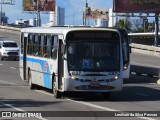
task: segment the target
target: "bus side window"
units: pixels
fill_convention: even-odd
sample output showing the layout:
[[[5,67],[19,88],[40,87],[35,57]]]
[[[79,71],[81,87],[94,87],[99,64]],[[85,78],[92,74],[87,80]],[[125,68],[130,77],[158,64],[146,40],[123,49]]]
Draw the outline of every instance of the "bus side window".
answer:
[[[38,56],[39,56],[39,48],[40,44],[39,35],[37,34],[35,34],[34,39],[34,46],[33,55]]]
[[[28,39],[28,47],[27,54],[32,55],[33,53],[33,34],[29,34]]]
[[[58,43],[58,36],[52,36],[52,43],[51,48],[52,52],[51,55],[52,59],[57,59],[57,55]]]
[[[41,40],[40,45],[40,56],[44,57],[45,49],[44,47],[45,43],[45,35],[42,34],[40,37],[40,42]]]
[[[47,35],[46,38],[46,52],[44,53],[44,57],[50,58],[51,56],[51,35]]]

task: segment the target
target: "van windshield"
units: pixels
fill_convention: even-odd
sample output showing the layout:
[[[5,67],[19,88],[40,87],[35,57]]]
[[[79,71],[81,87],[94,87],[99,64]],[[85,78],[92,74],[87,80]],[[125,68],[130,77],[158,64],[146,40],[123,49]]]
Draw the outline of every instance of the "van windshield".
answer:
[[[17,43],[9,42],[5,42],[7,43],[3,43],[3,47],[18,47]]]

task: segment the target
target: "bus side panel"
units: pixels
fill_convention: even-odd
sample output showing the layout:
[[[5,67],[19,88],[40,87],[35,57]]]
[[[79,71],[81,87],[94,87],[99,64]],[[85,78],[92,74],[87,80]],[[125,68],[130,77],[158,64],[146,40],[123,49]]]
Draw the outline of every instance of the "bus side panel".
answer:
[[[52,81],[50,71],[50,66],[49,68],[50,64],[45,60],[44,59],[40,59],[37,57],[33,58],[35,57],[31,58],[31,57],[27,59],[28,63],[28,67],[32,68],[31,69],[32,77],[32,81],[33,83],[44,87],[47,88],[51,89],[52,87]]]
[[[127,78],[126,79],[130,78],[130,65],[129,63],[127,70],[124,70],[123,74],[123,78]]]
[[[20,55],[19,67],[20,71],[20,76],[22,80],[24,80],[23,67],[23,62],[22,55]]]

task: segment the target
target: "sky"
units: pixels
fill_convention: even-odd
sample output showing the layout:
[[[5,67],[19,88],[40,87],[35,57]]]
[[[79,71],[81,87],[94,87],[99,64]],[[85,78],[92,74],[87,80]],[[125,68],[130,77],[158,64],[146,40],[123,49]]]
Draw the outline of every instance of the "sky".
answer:
[[[56,0],[56,5],[60,7],[65,8],[65,24],[68,25],[81,25],[82,23],[82,13],[83,9],[85,6],[86,0]],[[2,11],[5,12],[6,16],[9,18],[8,22],[11,23],[15,23],[15,20],[18,19],[31,19],[36,17],[36,14],[31,13],[22,11],[22,0],[15,0],[15,5],[3,5],[2,7]],[[94,8],[112,8],[113,6],[113,0],[88,0],[88,3],[89,7]],[[41,13],[42,24],[49,22],[49,15],[50,14],[42,12],[44,13]]]

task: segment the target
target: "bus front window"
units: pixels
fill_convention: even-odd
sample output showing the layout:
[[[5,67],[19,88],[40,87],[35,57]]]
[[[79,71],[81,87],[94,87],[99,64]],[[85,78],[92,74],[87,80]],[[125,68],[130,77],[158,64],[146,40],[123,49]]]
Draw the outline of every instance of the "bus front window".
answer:
[[[67,54],[69,70],[78,71],[114,71],[119,70],[119,65],[120,61],[119,56],[119,44],[117,43],[108,43],[104,42],[100,43],[84,42],[71,42],[67,44]]]

